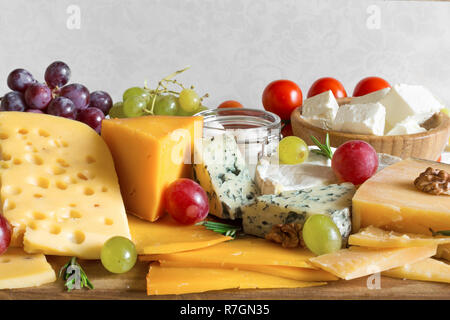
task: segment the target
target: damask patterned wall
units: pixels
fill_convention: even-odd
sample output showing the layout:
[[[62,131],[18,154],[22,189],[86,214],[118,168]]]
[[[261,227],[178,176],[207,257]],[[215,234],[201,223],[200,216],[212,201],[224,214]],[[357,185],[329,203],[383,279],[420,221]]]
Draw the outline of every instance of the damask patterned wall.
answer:
[[[67,62],[72,68],[72,81],[85,84],[92,90],[105,89],[118,99],[124,89],[147,80],[151,83],[179,68],[190,65],[192,69],[180,78],[183,82],[195,85],[200,93],[209,92],[211,96],[206,104],[212,108],[225,99],[237,99],[248,107],[261,107],[260,98],[264,86],[273,79],[286,78],[297,81],[305,95],[312,82],[320,76],[332,76],[341,80],[350,94],[359,78],[371,75],[380,75],[393,83],[400,82],[427,85],[445,104],[450,105],[450,2],[331,0],[143,0],[0,0],[0,94],[7,92],[6,77],[10,70],[19,67],[27,68],[42,81],[45,68],[50,62],[60,59]]]

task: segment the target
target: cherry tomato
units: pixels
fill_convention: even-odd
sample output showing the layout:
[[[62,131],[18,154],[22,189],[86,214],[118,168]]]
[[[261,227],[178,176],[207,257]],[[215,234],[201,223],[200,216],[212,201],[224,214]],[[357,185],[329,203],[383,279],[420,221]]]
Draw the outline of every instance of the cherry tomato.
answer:
[[[291,123],[287,123],[287,125],[286,123],[281,131],[281,133],[283,137],[292,136],[294,135],[293,132],[292,128]]]
[[[228,100],[223,102],[216,108],[243,108],[243,105],[237,101],[233,100]]]
[[[389,83],[385,80],[379,77],[366,77],[358,82],[358,83],[355,87],[353,92],[353,96],[358,97],[356,96],[361,96],[386,88],[391,87]]]
[[[165,193],[165,210],[171,215],[173,219],[182,224],[190,225],[196,223],[205,219],[209,211],[209,204],[207,194],[201,186],[192,180],[185,178],[181,178],[176,180],[169,185]]]
[[[330,90],[332,91],[335,98],[342,98],[347,97],[347,94],[344,87],[341,82],[333,78],[329,77],[325,77],[319,79],[314,82],[308,92],[307,98],[308,97],[309,98],[316,95],[327,91]]]
[[[287,80],[277,80],[270,83],[264,90],[262,97],[262,102],[264,107],[266,111],[272,112],[278,115],[283,120],[289,120],[291,114],[296,108],[301,106],[303,99],[302,92],[297,84],[291,81]]]
[[[360,140],[354,140],[346,142],[337,148],[332,158],[332,169],[341,182],[350,182],[356,185],[360,185],[376,173],[379,164],[377,154],[374,148],[369,144]]]

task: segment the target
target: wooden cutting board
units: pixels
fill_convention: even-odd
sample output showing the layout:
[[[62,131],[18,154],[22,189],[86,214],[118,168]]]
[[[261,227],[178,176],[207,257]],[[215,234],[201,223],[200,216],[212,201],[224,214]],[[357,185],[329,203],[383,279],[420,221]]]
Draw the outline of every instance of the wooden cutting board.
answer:
[[[247,290],[228,290],[182,295],[146,296],[146,283],[145,279],[148,269],[148,263],[138,262],[130,272],[120,275],[114,275],[105,270],[99,261],[79,261],[95,287],[95,290],[75,290],[69,293],[64,290],[63,282],[60,278],[54,283],[35,288],[7,290],[0,290],[0,299],[4,300],[15,299],[143,299],[181,299],[204,300],[212,299],[223,300],[251,300],[257,299],[280,300],[309,299],[313,300],[336,299],[431,299],[450,299],[450,284],[435,283],[387,278],[381,277],[381,289],[367,289],[367,277],[348,281],[343,280],[330,282],[327,286],[293,289]],[[47,257],[56,271],[68,261],[68,257]]]

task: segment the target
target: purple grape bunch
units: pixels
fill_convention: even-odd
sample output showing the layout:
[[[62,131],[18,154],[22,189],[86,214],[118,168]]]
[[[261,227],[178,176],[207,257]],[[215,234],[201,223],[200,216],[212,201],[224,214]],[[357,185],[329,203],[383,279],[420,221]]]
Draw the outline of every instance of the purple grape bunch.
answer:
[[[0,111],[9,111],[39,113],[45,113],[50,115],[57,116],[80,121],[88,125],[100,134],[102,121],[109,112],[113,104],[111,96],[106,91],[98,91],[90,92],[84,85],[76,83],[68,84],[71,75],[71,71],[68,65],[61,61],[55,61],[48,66],[44,75],[45,83],[41,83],[36,80],[30,72],[24,69],[15,69],[8,75],[7,82],[8,87],[12,90],[4,95],[1,99],[0,106]]]

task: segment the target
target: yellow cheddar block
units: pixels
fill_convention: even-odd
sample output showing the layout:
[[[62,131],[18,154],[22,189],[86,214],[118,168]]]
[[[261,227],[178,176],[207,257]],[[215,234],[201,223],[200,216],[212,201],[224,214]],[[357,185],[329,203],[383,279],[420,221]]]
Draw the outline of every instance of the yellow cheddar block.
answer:
[[[284,278],[302,281],[337,281],[339,278],[325,271],[305,268],[271,265],[254,265],[219,263],[206,263],[190,262],[176,261],[158,260],[159,264],[163,267],[185,267],[208,268],[221,268],[252,271],[258,272]]]
[[[426,281],[450,283],[450,265],[440,261],[430,258],[411,264],[389,270],[382,272],[382,275],[395,278]]]
[[[88,126],[80,122],[50,115],[20,112],[0,112],[0,137],[1,159],[0,163],[1,189],[1,197],[3,213],[13,227],[12,246],[23,246],[27,253],[42,253],[52,255],[76,256],[87,259],[98,259],[104,242],[113,236],[122,236],[130,238],[128,223],[112,158],[108,148],[101,137]]]
[[[337,276],[342,279],[349,280],[380,272],[405,265],[414,263],[432,256],[436,253],[436,246],[422,246],[420,247],[392,248],[376,248],[352,247],[338,251],[334,253],[323,255],[310,259],[311,263],[316,266]]]
[[[430,246],[450,243],[450,237],[440,236],[436,236],[436,237],[424,235],[407,233],[400,233],[392,231],[388,231],[371,226],[360,230],[358,233],[350,235],[348,242],[351,245],[366,247],[374,247],[385,248],[425,246]]]
[[[315,255],[307,249],[296,249],[284,248],[279,245],[260,238],[247,237],[221,243],[207,248],[171,254],[151,255],[140,256],[141,261],[156,261],[161,260],[200,263],[248,265],[272,265],[296,267],[315,269],[308,260]]]
[[[10,289],[32,287],[38,286],[55,281],[56,277],[55,273],[43,254],[27,254],[20,248],[10,248],[4,254],[0,255],[0,289]]]
[[[423,160],[407,159],[390,166],[380,171],[360,186],[353,198],[352,213],[353,232],[355,233],[362,227],[372,226],[404,233],[413,233],[430,235],[429,227],[436,231],[450,229],[450,196],[442,195],[438,196],[422,192],[415,188],[414,180],[429,167],[440,169],[450,172],[450,165]]]
[[[144,221],[129,214],[128,219],[132,239],[136,246],[137,251],[139,255],[148,254],[168,254],[203,248],[217,244],[226,241],[231,240],[232,238],[207,229],[203,226],[188,225],[188,226],[179,224],[167,215],[155,222]]]
[[[292,288],[299,288],[317,286],[327,284],[324,282],[307,282],[283,278],[257,272],[218,268],[172,267],[162,267],[155,263],[151,263],[147,278],[147,295],[165,295],[195,293],[217,290],[230,289],[247,289]]]
[[[118,175],[122,194],[127,210],[131,213],[145,220],[155,221],[164,214],[163,195],[165,189],[170,183],[179,178],[191,176],[191,161],[194,141],[202,137],[203,117],[146,116],[133,118],[104,120],[102,124],[102,136],[111,150]]]

